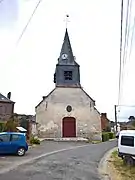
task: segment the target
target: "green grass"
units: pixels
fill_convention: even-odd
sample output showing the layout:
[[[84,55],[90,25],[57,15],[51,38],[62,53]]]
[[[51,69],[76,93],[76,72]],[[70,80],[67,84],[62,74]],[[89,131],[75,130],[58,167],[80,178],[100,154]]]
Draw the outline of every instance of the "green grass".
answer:
[[[135,180],[135,167],[130,167],[124,164],[122,159],[118,157],[118,155],[117,151],[114,151],[112,154],[110,162],[114,167],[118,174],[119,172],[120,176],[121,174],[122,180]]]

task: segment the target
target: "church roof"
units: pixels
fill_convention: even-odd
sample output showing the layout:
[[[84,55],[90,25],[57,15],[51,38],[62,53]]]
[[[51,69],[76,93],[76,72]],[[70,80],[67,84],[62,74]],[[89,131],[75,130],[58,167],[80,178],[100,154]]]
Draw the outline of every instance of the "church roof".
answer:
[[[66,30],[65,35],[61,50],[60,55],[58,62],[59,65],[66,65],[64,64],[69,65],[78,65],[75,60],[75,58],[73,54],[71,45],[67,29]]]
[[[43,96],[42,102],[41,100],[39,103],[35,108],[36,108],[48,97],[54,92],[56,88],[54,88],[47,96]],[[79,87],[90,100],[91,98],[91,102],[92,100],[95,104],[95,100],[90,97],[82,87]],[[79,88],[77,87],[69,87],[72,88]],[[59,87],[60,88],[67,88],[63,86],[64,87]],[[96,110],[97,110],[97,109],[96,108]],[[57,87],[57,88],[58,88],[58,87]]]
[[[47,96],[43,96],[42,102],[41,100],[35,108],[37,108],[48,96],[52,94],[52,92],[57,88],[54,88]]]
[[[11,100],[0,93],[0,101],[3,102],[7,102],[11,103],[11,101],[13,104],[13,101],[12,101]]]
[[[81,86],[82,91],[87,95],[86,96],[90,99],[95,103],[95,100],[88,95],[90,94],[87,94],[87,93]]]

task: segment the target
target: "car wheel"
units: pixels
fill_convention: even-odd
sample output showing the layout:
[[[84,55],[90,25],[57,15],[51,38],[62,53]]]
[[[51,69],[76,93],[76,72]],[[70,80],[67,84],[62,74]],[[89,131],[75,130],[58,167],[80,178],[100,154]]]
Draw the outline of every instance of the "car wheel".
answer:
[[[124,159],[124,164],[126,164],[128,166],[133,166],[135,163],[133,158],[129,156],[125,156]]]
[[[22,147],[17,150],[17,155],[20,156],[24,156],[25,154],[25,148],[22,148]]]

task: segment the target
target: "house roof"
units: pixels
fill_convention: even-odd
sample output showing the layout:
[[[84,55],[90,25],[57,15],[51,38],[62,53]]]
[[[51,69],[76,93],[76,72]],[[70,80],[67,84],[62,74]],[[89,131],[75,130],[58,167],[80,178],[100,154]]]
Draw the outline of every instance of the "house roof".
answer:
[[[97,112],[100,116],[101,113],[96,109],[98,108],[94,107],[95,111],[97,111]]]
[[[0,93],[0,102],[4,102],[15,103],[9,99]]]

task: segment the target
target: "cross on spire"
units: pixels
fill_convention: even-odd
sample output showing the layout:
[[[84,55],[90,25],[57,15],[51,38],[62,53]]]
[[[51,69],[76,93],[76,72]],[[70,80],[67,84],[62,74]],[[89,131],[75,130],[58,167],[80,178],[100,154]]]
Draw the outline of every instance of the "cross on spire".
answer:
[[[69,21],[69,15],[67,14],[65,20],[66,24],[66,28],[67,30],[67,26]]]

